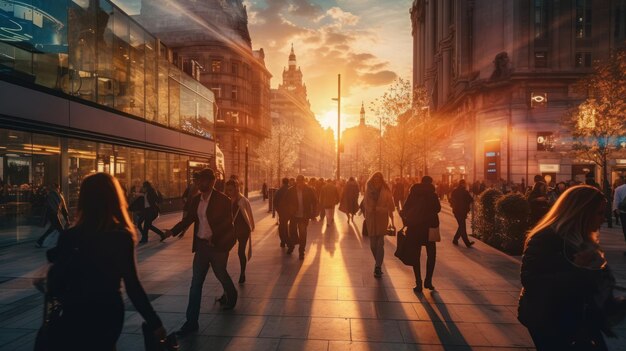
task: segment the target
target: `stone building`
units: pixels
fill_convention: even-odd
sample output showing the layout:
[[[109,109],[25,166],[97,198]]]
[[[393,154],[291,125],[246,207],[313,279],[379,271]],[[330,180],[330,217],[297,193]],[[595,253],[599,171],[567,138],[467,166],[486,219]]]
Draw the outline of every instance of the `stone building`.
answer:
[[[497,181],[501,179],[518,183],[540,174],[554,181],[584,178],[586,172],[600,172],[591,163],[568,156],[572,141],[562,123],[563,115],[581,100],[572,89],[575,82],[592,71],[592,62],[606,57],[611,50],[623,44],[626,37],[626,2],[621,0],[589,0],[567,1],[535,0],[506,1],[478,0],[415,0],[410,11],[413,31],[414,86],[426,86],[431,95],[431,113],[449,123],[449,127],[443,134],[442,154],[430,170],[435,178]],[[626,160],[612,160],[612,178],[626,171]]]
[[[265,66],[263,49],[253,50],[247,26],[248,21],[246,8],[240,0],[216,0],[196,1],[188,0],[176,2],[161,0],[144,0],[138,20],[151,31],[157,33],[173,52],[173,61],[183,70],[197,76],[199,81],[214,92],[218,110],[216,118],[216,138],[220,149],[224,155],[226,176],[237,175],[242,183],[245,179],[246,166],[248,166],[250,190],[260,189],[263,181],[260,168],[259,157],[255,151],[262,140],[268,137],[271,130],[270,103],[270,83],[271,75]]]
[[[303,73],[297,65],[296,55],[292,46],[288,62],[288,67],[283,70],[283,82],[275,89],[271,89],[271,111],[276,114],[276,122],[285,122],[301,130],[303,136],[298,152],[298,158],[294,165],[294,171],[307,177],[333,177],[335,166],[335,143],[332,131],[323,129],[312,111],[307,95],[306,85],[303,81]]]
[[[344,130],[342,134],[341,141],[343,148],[343,152],[341,156],[341,174],[342,178],[348,178],[352,176],[360,180],[366,180],[373,172],[379,168],[379,158],[383,148],[380,144],[380,130],[365,123],[365,110],[362,103],[360,114],[360,121],[359,125]]]

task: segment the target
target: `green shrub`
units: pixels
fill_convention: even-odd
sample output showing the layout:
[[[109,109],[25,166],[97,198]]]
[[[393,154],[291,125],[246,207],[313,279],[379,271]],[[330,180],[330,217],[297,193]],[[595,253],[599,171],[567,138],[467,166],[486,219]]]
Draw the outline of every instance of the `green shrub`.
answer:
[[[482,241],[498,248],[499,237],[495,235],[496,229],[496,217],[495,202],[503,195],[498,189],[488,189],[481,193],[476,204],[475,233]]]
[[[529,226],[529,218],[530,208],[528,203],[524,196],[516,193],[512,193],[501,197],[495,202],[496,218],[496,234],[499,238],[500,244],[498,248],[507,253],[513,255],[520,255],[522,254],[525,237]]]

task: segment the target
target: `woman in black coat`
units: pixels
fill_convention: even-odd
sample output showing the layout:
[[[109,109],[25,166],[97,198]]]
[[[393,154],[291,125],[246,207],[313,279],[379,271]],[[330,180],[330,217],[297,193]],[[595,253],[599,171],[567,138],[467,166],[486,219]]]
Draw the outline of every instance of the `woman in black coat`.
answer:
[[[436,241],[429,241],[429,228],[439,228],[439,222],[438,214],[441,210],[441,206],[433,184],[432,183],[432,178],[428,176],[424,176],[421,183],[415,184],[411,187],[408,197],[402,208],[402,216],[404,224],[407,226],[407,247],[416,247],[415,256],[409,261],[412,261],[416,284],[414,291],[418,293],[422,291],[422,281],[421,276],[420,261],[422,246],[425,246],[427,255],[426,274],[423,286],[428,289],[435,290],[432,281],[436,259]]]
[[[612,334],[604,316],[605,303],[613,303],[612,288],[614,281],[598,244],[598,231],[605,217],[606,200],[599,190],[590,186],[583,185],[570,188],[562,194],[552,208],[530,232],[527,239],[522,260],[521,275],[522,290],[520,296],[518,311],[518,318],[523,325],[527,327],[538,351],[547,350],[608,350],[601,332],[608,335]],[[623,310],[623,305],[615,305],[608,310]]]

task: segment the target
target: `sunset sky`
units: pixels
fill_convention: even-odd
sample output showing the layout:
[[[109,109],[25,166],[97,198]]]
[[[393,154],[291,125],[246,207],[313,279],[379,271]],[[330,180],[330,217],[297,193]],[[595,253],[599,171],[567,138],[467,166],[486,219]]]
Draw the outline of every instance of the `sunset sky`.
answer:
[[[264,48],[266,56],[266,64],[273,75],[271,87],[277,87],[282,82],[282,69],[286,67],[290,47],[293,42],[299,65],[303,72],[313,110],[322,126],[336,129],[337,103],[331,100],[337,93],[337,74],[342,74],[342,129],[358,124],[361,101],[365,101],[366,109],[370,101],[382,94],[388,85],[397,77],[410,78],[412,57],[411,28],[409,11],[412,0],[246,0],[249,18],[249,28],[254,49]],[[115,0],[132,14],[139,10],[140,0]],[[378,124],[370,113],[367,123]]]

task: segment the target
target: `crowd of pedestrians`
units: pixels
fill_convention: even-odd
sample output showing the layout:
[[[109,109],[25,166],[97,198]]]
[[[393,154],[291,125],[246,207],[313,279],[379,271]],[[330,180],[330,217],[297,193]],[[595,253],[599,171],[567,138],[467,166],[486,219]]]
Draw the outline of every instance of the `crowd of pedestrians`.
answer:
[[[154,231],[162,242],[169,237],[182,237],[193,223],[192,272],[185,322],[176,333],[179,338],[198,331],[204,281],[210,268],[222,287],[224,294],[217,300],[225,310],[236,308],[238,292],[227,269],[229,253],[236,244],[240,268],[239,284],[245,284],[247,263],[252,256],[252,234],[255,224],[250,202],[241,192],[240,184],[234,176],[220,184],[224,191],[217,190],[217,176],[210,168],[194,173],[193,181],[183,195],[184,206],[181,220],[169,229],[163,231],[153,225],[160,212],[161,195],[149,182],[145,182],[129,204],[120,185],[110,174],[98,173],[85,178],[81,186],[75,221],[71,227],[66,202],[57,186],[48,191],[46,217],[51,225],[37,242],[40,247],[49,234],[55,230],[61,233],[56,247],[48,251],[49,260],[53,263],[48,274],[46,301],[48,311],[53,304],[62,306],[63,314],[48,313],[46,334],[40,331],[38,342],[50,345],[50,349],[77,350],[89,345],[90,349],[113,350],[122,329],[124,308],[119,286],[122,280],[132,302],[145,320],[150,336],[165,342],[169,338],[159,318],[152,308],[137,276],[134,244],[148,241],[148,231]],[[610,204],[596,185],[578,185],[559,183],[551,187],[538,175],[531,188],[510,186],[509,191],[523,193],[529,203],[533,226],[527,237],[521,268],[522,290],[519,303],[519,319],[528,330],[538,350],[607,350],[602,334],[612,336],[611,323],[617,314],[626,311],[626,304],[613,296],[615,281],[599,244],[599,230]],[[458,246],[460,239],[468,249],[474,245],[467,232],[466,222],[476,195],[489,188],[484,182],[473,183],[469,190],[464,179],[449,185],[435,183],[431,177],[425,176],[419,181],[398,177],[388,184],[381,172],[374,172],[367,181],[306,178],[302,175],[282,179],[281,187],[271,194],[266,182],[261,190],[263,201],[269,199],[278,214],[278,235],[280,246],[290,256],[298,247],[299,259],[305,259],[307,244],[307,230],[311,220],[326,221],[326,226],[334,226],[336,205],[350,223],[360,210],[364,218],[362,233],[369,240],[375,278],[383,278],[385,236],[397,233],[394,213],[398,212],[404,226],[401,231],[406,238],[403,244],[409,251],[401,261],[412,268],[415,279],[414,293],[421,294],[423,289],[435,290],[434,277],[440,222],[441,201],[447,198],[458,226],[451,243]],[[613,211],[623,224],[626,219],[626,186],[623,181],[614,185]],[[421,261],[422,246],[426,252],[426,271],[422,276]],[[134,224],[129,213],[136,213]],[[91,346],[96,338],[100,345]]]

